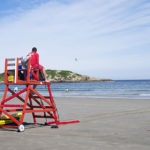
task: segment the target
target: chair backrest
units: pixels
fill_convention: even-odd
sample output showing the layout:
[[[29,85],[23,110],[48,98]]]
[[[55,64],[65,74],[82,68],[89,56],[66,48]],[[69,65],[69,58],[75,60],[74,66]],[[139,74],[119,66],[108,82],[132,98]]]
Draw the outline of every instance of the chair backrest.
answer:
[[[32,69],[31,66],[31,58],[28,58],[26,68],[23,68],[23,66],[22,62],[23,58],[6,58],[5,61],[5,70],[4,83],[6,84],[10,84],[8,83],[13,84],[13,83],[16,84],[29,84],[31,82],[39,81],[39,70],[37,69]],[[19,77],[22,75],[23,78]]]
[[[5,60],[5,77],[4,81],[7,82],[7,80],[9,80],[8,76],[9,78],[10,76],[10,81],[14,81],[15,84],[17,81],[17,69],[16,69],[18,65],[22,65],[21,64],[20,62],[21,58],[8,58],[6,59]]]

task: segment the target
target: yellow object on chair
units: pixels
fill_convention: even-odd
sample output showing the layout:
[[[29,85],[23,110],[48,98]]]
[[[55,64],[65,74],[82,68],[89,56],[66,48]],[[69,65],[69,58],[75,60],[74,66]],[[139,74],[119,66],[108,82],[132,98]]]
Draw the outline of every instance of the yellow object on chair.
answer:
[[[9,82],[13,82],[14,80],[14,76],[8,76],[8,80]]]

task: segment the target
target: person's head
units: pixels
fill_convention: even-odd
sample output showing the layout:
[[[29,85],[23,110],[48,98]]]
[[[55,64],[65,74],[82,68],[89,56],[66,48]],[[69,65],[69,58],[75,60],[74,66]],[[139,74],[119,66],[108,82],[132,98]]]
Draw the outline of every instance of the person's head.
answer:
[[[32,50],[32,52],[37,52],[37,48],[35,47],[33,47]]]

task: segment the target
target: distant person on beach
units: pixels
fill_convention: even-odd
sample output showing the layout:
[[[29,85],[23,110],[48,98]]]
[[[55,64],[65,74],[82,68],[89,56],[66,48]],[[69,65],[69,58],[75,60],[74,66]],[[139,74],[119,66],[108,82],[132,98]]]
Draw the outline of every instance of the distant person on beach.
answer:
[[[32,50],[27,56],[30,56],[31,58],[31,67],[34,69],[39,69],[40,72],[43,73],[45,81],[48,82],[47,77],[47,75],[45,69],[42,65],[39,64],[39,54],[37,52],[37,48],[35,47],[33,47]]]

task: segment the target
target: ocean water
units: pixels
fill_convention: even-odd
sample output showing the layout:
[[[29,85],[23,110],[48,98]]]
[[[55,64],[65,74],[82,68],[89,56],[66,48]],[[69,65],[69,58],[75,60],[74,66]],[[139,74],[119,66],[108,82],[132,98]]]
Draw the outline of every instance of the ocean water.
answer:
[[[116,80],[112,82],[91,82],[71,83],[52,83],[51,88],[53,97],[78,97],[97,98],[121,98],[140,99],[150,99],[150,80]],[[45,95],[48,95],[47,91],[45,87],[46,86],[38,86],[37,89],[40,92]],[[2,97],[4,90],[4,86],[2,83],[0,86],[0,94]],[[16,87],[18,87],[18,90],[20,90],[24,88],[25,87],[21,85]],[[11,87],[13,90],[15,86],[11,86]]]

